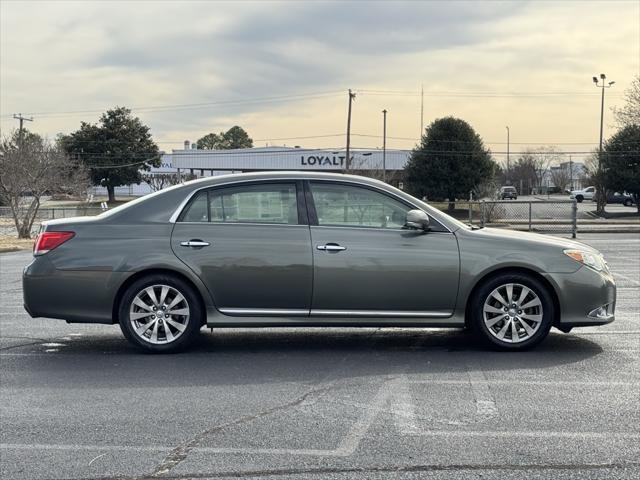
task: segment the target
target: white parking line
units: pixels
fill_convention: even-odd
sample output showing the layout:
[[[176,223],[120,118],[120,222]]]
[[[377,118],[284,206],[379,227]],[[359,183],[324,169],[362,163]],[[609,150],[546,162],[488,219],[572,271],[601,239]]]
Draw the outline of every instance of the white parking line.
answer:
[[[477,414],[484,417],[493,417],[497,415],[498,411],[494,400],[489,388],[489,384],[485,375],[481,370],[473,370],[468,370],[468,375],[475,401]]]
[[[397,380],[393,382],[393,395],[395,402],[394,417],[398,428],[401,433],[407,435],[415,434],[419,430],[416,424],[415,407],[412,398],[410,385],[406,376],[402,375]]]

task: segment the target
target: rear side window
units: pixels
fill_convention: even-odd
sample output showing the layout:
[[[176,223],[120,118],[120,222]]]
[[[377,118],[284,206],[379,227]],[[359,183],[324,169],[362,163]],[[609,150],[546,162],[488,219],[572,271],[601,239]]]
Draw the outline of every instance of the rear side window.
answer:
[[[251,223],[288,224],[298,224],[298,211],[296,189],[295,184],[274,184],[269,183],[216,189],[200,192],[189,205],[179,221],[188,222]]]
[[[187,222],[208,222],[207,192],[200,192],[190,203],[187,209],[183,214],[180,221]]]

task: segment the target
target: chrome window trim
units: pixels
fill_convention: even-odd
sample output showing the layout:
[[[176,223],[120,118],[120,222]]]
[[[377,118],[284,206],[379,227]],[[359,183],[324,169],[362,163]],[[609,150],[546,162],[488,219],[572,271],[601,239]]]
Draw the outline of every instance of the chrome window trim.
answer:
[[[417,234],[426,234],[430,235],[437,234],[443,234],[448,235],[453,233],[450,231],[431,231],[423,232],[414,229],[392,228],[368,227],[345,226],[331,225],[310,225],[309,227],[313,229],[315,228],[326,229],[346,229],[365,230],[369,231],[373,230],[377,231],[400,232],[414,232]],[[443,225],[445,229],[446,227]]]
[[[175,222],[181,225],[205,225],[234,226],[242,225],[251,226],[266,226],[289,227],[303,227],[308,229],[310,225],[300,224],[295,224],[273,223],[265,222],[267,223],[255,222],[221,222],[217,221],[215,222]]]
[[[254,184],[265,183],[306,181],[313,182],[311,181],[329,182],[339,184],[348,184],[375,190],[379,190],[392,197],[402,203],[406,203],[419,210],[423,211],[429,215],[430,213],[414,203],[408,200],[397,196],[394,192],[389,192],[376,186],[348,179],[319,179],[302,175],[296,177],[265,179],[240,179],[201,187],[194,190],[180,203],[169,219],[169,223],[177,223],[177,220],[181,213],[193,196],[203,190],[235,185],[246,183],[256,183]],[[430,233],[454,233],[447,225],[437,220],[447,232],[427,232]],[[329,228],[363,228],[361,227],[348,227],[332,226]],[[197,224],[202,223],[215,223],[213,222],[192,222]],[[375,229],[377,227],[366,227]],[[377,229],[381,231],[386,229]],[[392,231],[394,229],[387,229]]]
[[[398,311],[376,310],[345,310],[323,309],[311,309],[311,316],[322,316],[331,317],[335,316],[340,317],[420,317],[443,318],[447,318],[452,316],[453,312],[435,311]]]

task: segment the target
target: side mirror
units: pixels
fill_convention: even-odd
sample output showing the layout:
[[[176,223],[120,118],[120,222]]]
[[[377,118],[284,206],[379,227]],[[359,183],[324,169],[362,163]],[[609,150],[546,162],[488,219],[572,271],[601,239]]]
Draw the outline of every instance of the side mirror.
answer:
[[[414,209],[407,212],[406,217],[405,224],[405,228],[421,230],[426,231],[429,229],[429,217],[423,210]]]

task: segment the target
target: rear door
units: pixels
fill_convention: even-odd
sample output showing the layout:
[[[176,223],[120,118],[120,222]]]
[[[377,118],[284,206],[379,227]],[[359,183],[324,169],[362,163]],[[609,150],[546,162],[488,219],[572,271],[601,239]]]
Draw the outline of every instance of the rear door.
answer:
[[[310,307],[312,276],[312,259],[309,229],[301,182],[290,181],[244,183],[207,189],[196,193],[178,218],[172,234],[171,245],[176,255],[202,279],[210,291],[219,310],[227,315],[308,316]]]
[[[445,227],[432,220],[432,231],[427,233],[403,229],[406,212],[414,207],[383,191],[350,183],[311,181],[308,193],[314,261],[314,290],[311,314],[320,316],[405,317],[426,317],[443,318],[452,315],[457,296],[459,273],[459,257],[457,239]]]

